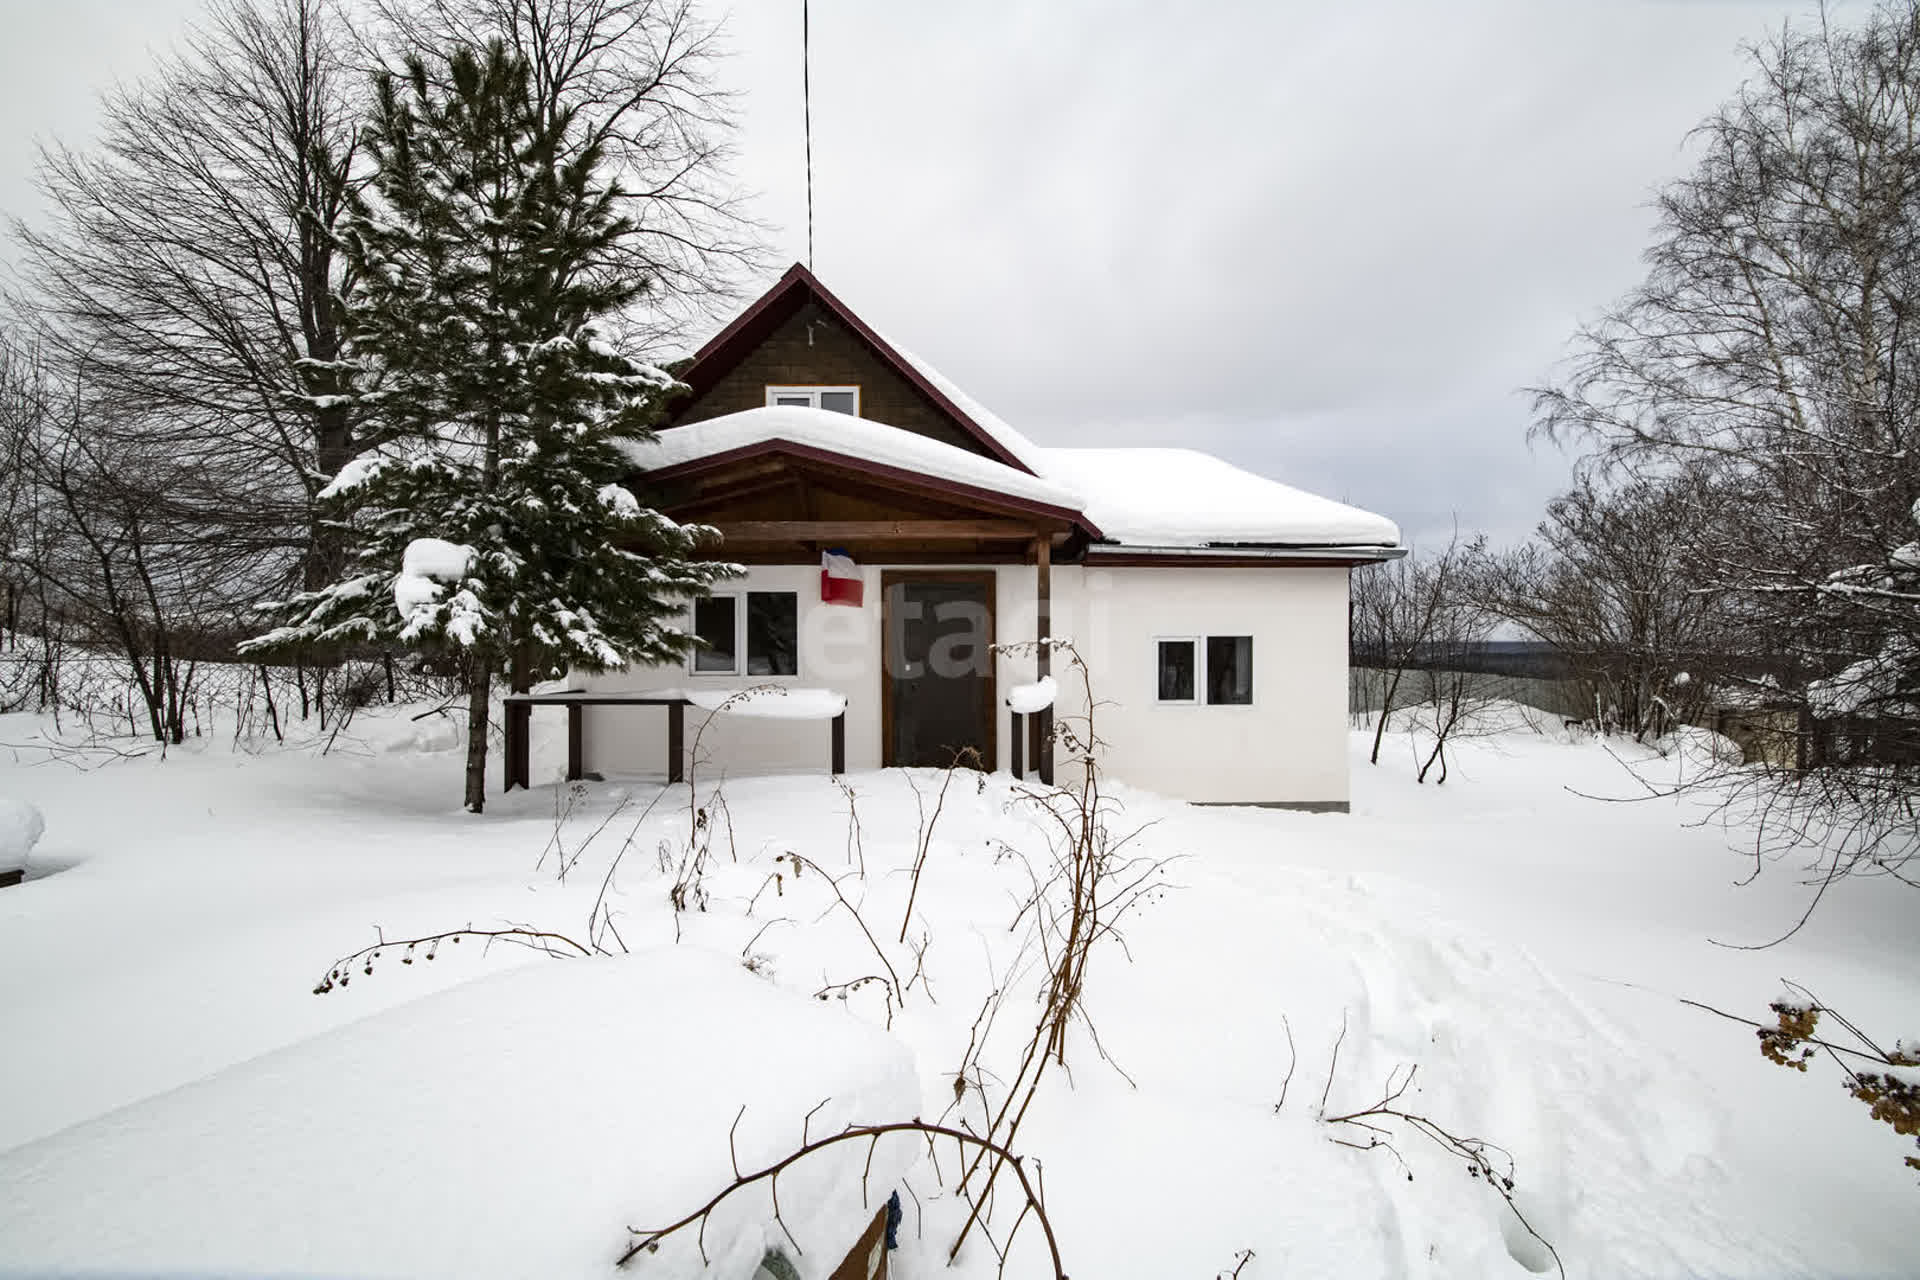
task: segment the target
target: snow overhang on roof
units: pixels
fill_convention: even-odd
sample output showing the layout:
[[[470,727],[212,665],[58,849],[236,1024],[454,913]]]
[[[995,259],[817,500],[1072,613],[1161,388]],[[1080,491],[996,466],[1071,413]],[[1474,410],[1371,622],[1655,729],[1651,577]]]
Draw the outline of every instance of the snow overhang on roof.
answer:
[[[1387,518],[1256,475],[1208,454],[1180,448],[1047,448],[1037,450],[1040,474],[1082,494],[1086,516],[1105,532],[1108,545],[1136,552],[1147,550],[1192,556],[1229,554],[1247,559],[1387,559],[1403,554],[1398,526]]]
[[[1086,504],[1071,488],[940,441],[883,423],[830,411],[790,406],[756,408],[664,429],[650,442],[622,445],[629,459],[644,472],[659,473],[761,447],[788,445],[821,455],[889,468],[1020,501],[1067,520],[1080,520]]]

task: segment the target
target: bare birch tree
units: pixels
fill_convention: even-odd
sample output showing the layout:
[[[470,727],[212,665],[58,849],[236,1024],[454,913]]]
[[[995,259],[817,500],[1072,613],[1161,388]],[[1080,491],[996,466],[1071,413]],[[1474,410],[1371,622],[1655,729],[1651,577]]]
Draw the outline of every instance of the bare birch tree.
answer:
[[[1826,883],[1850,871],[1900,872],[1920,847],[1914,800],[1920,783],[1920,589],[1914,510],[1920,487],[1920,0],[1894,0],[1845,28],[1823,12],[1812,26],[1790,26],[1750,51],[1750,79],[1696,131],[1698,167],[1663,191],[1646,280],[1577,337],[1569,369],[1537,395],[1538,432],[1592,448],[1591,469],[1621,477],[1665,477],[1684,470],[1708,471],[1718,494],[1714,519],[1676,527],[1707,591],[1748,636],[1750,652],[1779,668],[1781,693],[1834,749],[1814,754],[1807,769],[1776,768],[1751,795],[1781,847],[1818,847]],[[1854,730],[1833,734],[1817,727],[1835,714],[1854,717]]]
[[[1388,726],[1395,712],[1416,698],[1407,677],[1429,661],[1429,650],[1447,619],[1461,608],[1467,562],[1477,543],[1463,546],[1456,532],[1442,551],[1423,555],[1416,550],[1405,557],[1355,570],[1351,577],[1350,662],[1361,674],[1361,689],[1370,704],[1377,696],[1379,707],[1369,762],[1377,765]]]

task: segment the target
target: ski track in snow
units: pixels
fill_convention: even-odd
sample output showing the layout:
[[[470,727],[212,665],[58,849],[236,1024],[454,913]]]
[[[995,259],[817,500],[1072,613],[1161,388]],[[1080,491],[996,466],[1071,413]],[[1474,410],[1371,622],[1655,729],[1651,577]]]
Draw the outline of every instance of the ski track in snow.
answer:
[[[1641,790],[1604,748],[1518,731],[1462,744],[1447,786],[1415,786],[1402,748],[1371,769],[1356,734],[1352,816],[1188,807],[1119,786],[1118,831],[1146,825],[1138,850],[1170,858],[1169,890],[1126,925],[1126,948],[1095,953],[1086,1006],[1124,1078],[1080,1034],[1019,1139],[1039,1161],[1068,1268],[1078,1276],[1210,1275],[1253,1248],[1243,1280],[1296,1275],[1522,1277],[1552,1266],[1502,1203],[1437,1146],[1397,1125],[1393,1154],[1340,1147],[1316,1117],[1374,1103],[1392,1072],[1419,1067],[1403,1107],[1513,1153],[1517,1202],[1575,1276],[1890,1276],[1920,1273],[1904,1144],[1844,1095],[1832,1072],[1788,1073],[1761,1060],[1750,1031],[1678,1004],[1683,994],[1756,1018],[1784,977],[1803,982],[1871,1029],[1909,1026],[1920,989],[1909,901],[1887,883],[1842,884],[1805,932],[1773,951],[1731,951],[1708,941],[1761,942],[1792,924],[1805,891],[1785,864],[1738,888],[1750,864],[1687,802],[1606,803]],[[555,786],[491,800],[485,818],[458,813],[458,741],[442,718],[366,717],[323,759],[315,747],[246,753],[217,740],[83,770],[27,749],[0,756],[0,793],[35,803],[47,819],[26,886],[0,893],[0,1171],[49,1147],[49,1136],[198,1081],[217,1132],[222,1072],[398,1006],[516,965],[565,963],[502,948],[376,974],[321,999],[308,993],[332,960],[374,939],[510,920],[579,934],[610,854],[632,822],[617,818],[563,885],[534,865],[554,832]],[[823,776],[726,780],[730,835],[717,839],[709,911],[682,916],[683,945],[737,958],[749,943],[776,984],[804,994],[872,970],[873,954],[821,886],[803,877],[745,912],[779,854],[793,849],[837,874],[849,866],[845,797]],[[1041,848],[1008,778],[950,788],[916,900],[933,999],[910,993],[892,1028],[916,1058],[928,1117],[944,1109],[975,1011],[1014,953],[1007,927],[1028,880],[994,843]],[[904,908],[918,822],[908,775],[853,774],[869,875],[859,897],[876,935],[891,942]],[[615,881],[621,932],[637,947],[672,943],[658,845],[687,837],[685,789],[655,807]],[[992,1253],[970,1246],[955,1273],[942,1265],[957,1211],[920,1170],[925,1225],[910,1206],[896,1276],[993,1275]],[[585,786],[561,836],[574,849],[624,796],[636,815],[659,788],[613,782]],[[555,1242],[563,1274],[614,1274],[589,1264],[624,1234],[612,1219],[601,1243]],[[1002,1061],[1017,1050],[1031,1006],[1012,1002],[995,1027]],[[560,725],[536,715],[536,776],[554,776]],[[367,1228],[363,1267],[419,1254]],[[1029,1228],[1008,1274],[1038,1275],[1044,1256]],[[48,721],[0,717],[0,742],[24,744]],[[871,991],[848,1000],[846,1017],[885,1022]],[[1298,1055],[1285,1106],[1275,1111],[1289,1058],[1283,1015]],[[237,1223],[221,1259],[246,1256],[250,1228]],[[351,1082],[302,1106],[354,1105]],[[485,1252],[466,1251],[463,1275],[487,1274]],[[915,773],[930,810],[941,775]],[[1348,1028],[1331,1081],[1328,1060],[1344,1016]],[[7,1269],[7,1216],[0,1210],[0,1274]],[[337,1168],[311,1194],[340,1194]]]

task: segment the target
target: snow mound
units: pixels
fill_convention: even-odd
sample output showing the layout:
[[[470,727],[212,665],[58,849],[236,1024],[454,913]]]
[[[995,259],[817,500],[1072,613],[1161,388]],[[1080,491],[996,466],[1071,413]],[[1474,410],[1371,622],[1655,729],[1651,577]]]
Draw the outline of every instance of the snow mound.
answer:
[[[44,819],[37,808],[24,800],[0,796],[0,874],[24,870],[32,850],[44,832]]]
[[[735,1140],[742,1170],[765,1166],[800,1145],[803,1116],[828,1098],[809,1125],[814,1138],[851,1124],[903,1121],[917,1113],[921,1089],[909,1054],[897,1040],[845,1013],[753,978],[733,959],[685,946],[602,960],[541,961],[412,1002],[0,1155],[0,1203],[7,1205],[6,1269],[22,1275],[67,1270],[100,1273],[608,1277],[633,1228],[666,1226],[730,1182],[729,1129],[744,1104]],[[805,1251],[791,1258],[803,1280],[824,1280],[916,1157],[905,1135],[880,1143],[863,1204],[864,1142],[843,1144],[792,1166],[778,1181],[782,1217]],[[732,1197],[708,1224],[705,1245],[715,1267],[704,1270],[691,1232],[669,1240],[644,1265],[647,1277],[747,1276],[782,1235],[763,1189]]]

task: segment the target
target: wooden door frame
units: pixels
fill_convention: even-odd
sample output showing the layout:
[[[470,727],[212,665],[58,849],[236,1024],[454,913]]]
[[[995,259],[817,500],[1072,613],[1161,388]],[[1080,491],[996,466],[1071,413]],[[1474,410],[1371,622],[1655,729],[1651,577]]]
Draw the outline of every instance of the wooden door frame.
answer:
[[[998,741],[997,655],[992,648],[997,636],[997,602],[998,574],[993,570],[951,570],[929,569],[883,569],[880,574],[882,639],[880,678],[882,767],[896,767],[894,746],[892,586],[916,583],[938,583],[984,585],[986,593],[986,664],[983,713],[985,728],[982,767],[988,773],[998,768]]]

